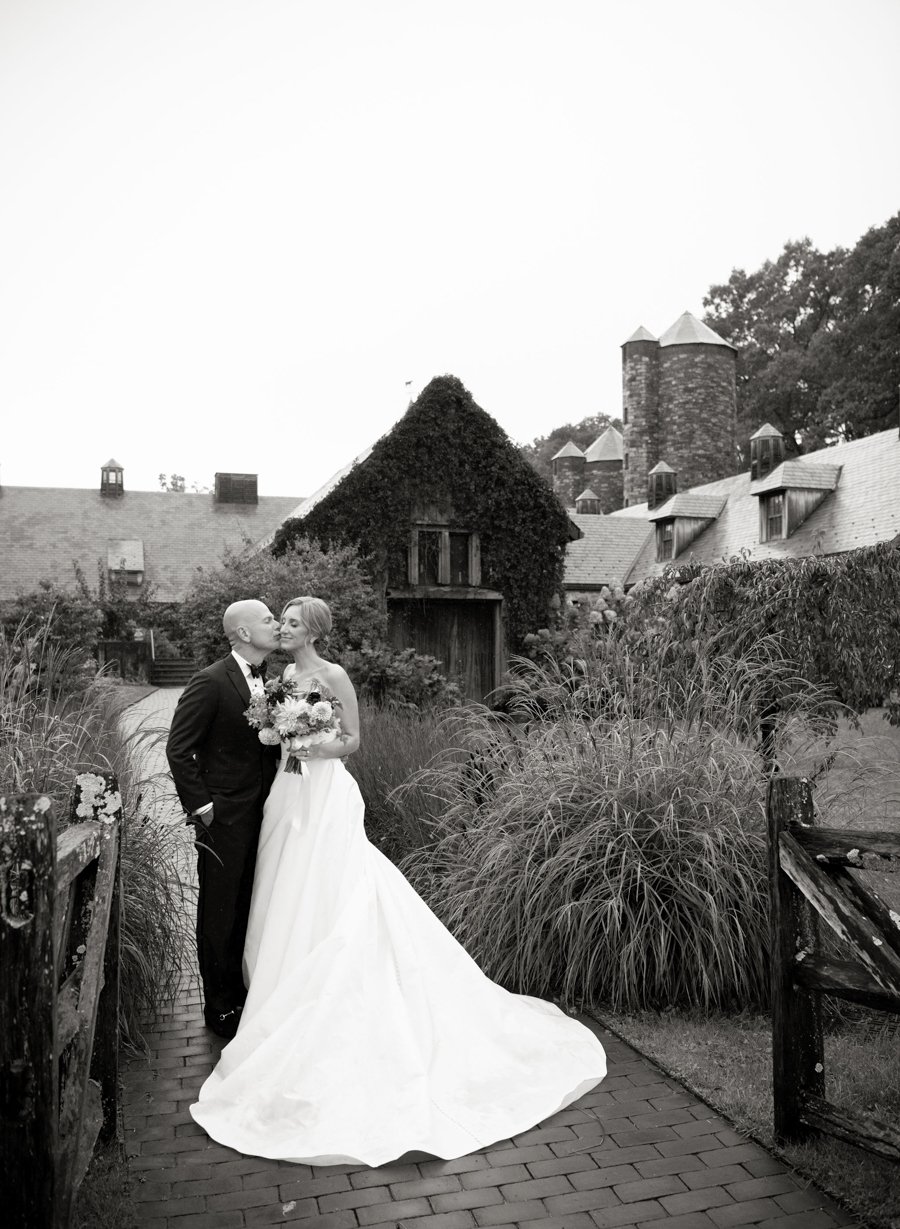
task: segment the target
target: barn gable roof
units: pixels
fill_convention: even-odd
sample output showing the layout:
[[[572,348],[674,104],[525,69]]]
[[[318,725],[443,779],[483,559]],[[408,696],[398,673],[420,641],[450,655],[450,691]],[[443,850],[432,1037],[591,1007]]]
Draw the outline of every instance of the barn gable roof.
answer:
[[[75,578],[73,565],[76,562],[92,586],[96,584],[98,559],[103,567],[119,568],[123,557],[129,561],[128,570],[144,570],[144,588],[151,587],[157,601],[181,601],[198,569],[218,566],[226,548],[240,549],[247,541],[255,541],[282,521],[284,517],[296,505],[296,497],[261,496],[256,504],[217,504],[212,494],[126,491],[114,500],[103,496],[97,489],[10,487],[0,489],[0,600],[11,600],[35,589],[43,579],[63,588],[72,587]],[[142,561],[142,568],[131,569],[130,562]]]

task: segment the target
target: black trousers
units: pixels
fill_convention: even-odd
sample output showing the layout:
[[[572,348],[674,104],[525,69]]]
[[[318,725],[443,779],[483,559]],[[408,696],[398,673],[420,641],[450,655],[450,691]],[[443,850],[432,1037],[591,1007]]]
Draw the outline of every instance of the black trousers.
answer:
[[[252,821],[242,821],[226,826],[214,820],[209,829],[195,824],[195,843],[198,859],[197,949],[206,1012],[218,1014],[244,1004],[246,993],[242,973],[242,956],[247,927],[260,824]]]

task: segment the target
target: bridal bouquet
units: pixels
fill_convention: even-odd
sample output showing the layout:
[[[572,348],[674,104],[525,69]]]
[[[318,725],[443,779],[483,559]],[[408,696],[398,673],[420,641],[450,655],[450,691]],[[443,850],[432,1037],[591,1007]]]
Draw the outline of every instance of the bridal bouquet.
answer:
[[[287,754],[285,772],[302,773],[302,762],[291,753],[316,744],[332,742],[340,736],[341,724],[339,715],[340,701],[315,681],[305,689],[289,678],[269,680],[262,693],[252,696],[245,715],[250,725],[257,730],[260,741],[265,745],[282,745]]]

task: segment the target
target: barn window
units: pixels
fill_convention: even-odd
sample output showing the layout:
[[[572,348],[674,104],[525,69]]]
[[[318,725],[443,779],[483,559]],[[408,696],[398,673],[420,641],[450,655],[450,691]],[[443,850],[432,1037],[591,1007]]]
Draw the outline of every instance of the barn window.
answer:
[[[418,570],[417,583],[427,585],[436,585],[441,582],[440,574],[441,554],[441,532],[436,530],[420,530],[418,536]]]
[[[409,583],[430,586],[442,585],[458,587],[478,586],[481,582],[480,550],[478,535],[467,531],[450,530],[446,527],[426,527],[418,526],[412,531],[409,555]]]
[[[450,585],[467,585],[471,583],[470,576],[470,560],[469,541],[470,537],[469,533],[449,531],[449,568],[450,574],[449,581]]]

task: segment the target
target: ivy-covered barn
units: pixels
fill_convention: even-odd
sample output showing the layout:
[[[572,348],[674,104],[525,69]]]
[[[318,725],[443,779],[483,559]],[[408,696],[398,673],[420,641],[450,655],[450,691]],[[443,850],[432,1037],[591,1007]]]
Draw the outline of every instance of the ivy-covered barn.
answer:
[[[532,469],[492,417],[479,407],[458,378],[447,375],[433,379],[390,432],[297,509],[277,530],[271,548],[278,555],[297,537],[315,538],[322,544],[355,543],[369,560],[374,582],[386,601],[392,644],[437,657],[470,698],[484,699],[499,683],[509,652],[519,652],[525,635],[546,623],[549,604],[561,588],[566,543],[575,531],[550,486]]]

